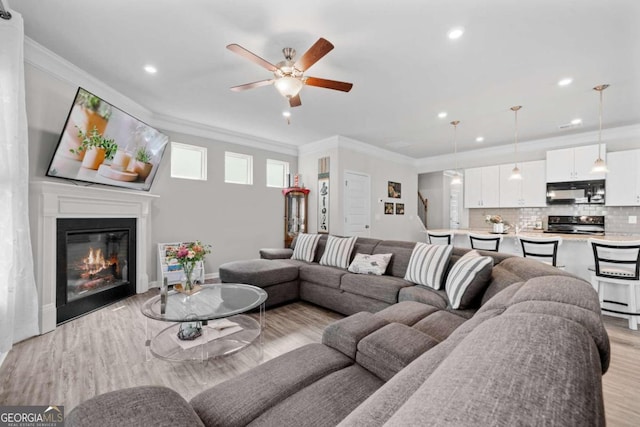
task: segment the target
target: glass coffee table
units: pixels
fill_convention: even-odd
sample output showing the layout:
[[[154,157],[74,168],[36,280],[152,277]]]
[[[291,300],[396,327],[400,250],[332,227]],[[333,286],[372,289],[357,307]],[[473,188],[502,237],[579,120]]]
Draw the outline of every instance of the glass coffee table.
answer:
[[[203,361],[232,354],[241,350],[250,345],[259,338],[261,342],[265,316],[265,303],[268,294],[261,288],[245,284],[222,283],[218,284],[205,285],[196,294],[188,295],[172,290],[168,292],[163,312],[160,295],[147,300],[141,308],[142,314],[147,317],[146,334],[147,338],[146,345],[151,354],[159,358],[172,361],[199,360]],[[153,336],[149,326],[149,319],[173,323]],[[177,334],[192,331],[195,325],[201,325],[201,335],[192,340],[179,339]],[[247,315],[242,314],[259,307],[259,321]]]

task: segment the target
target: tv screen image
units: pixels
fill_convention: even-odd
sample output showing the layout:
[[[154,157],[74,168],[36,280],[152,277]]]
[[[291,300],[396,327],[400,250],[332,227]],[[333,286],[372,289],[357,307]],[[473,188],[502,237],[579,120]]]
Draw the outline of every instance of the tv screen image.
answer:
[[[82,88],[79,88],[68,116],[46,175],[91,183],[96,183],[146,191],[150,189],[168,141],[168,136],[114,106]]]

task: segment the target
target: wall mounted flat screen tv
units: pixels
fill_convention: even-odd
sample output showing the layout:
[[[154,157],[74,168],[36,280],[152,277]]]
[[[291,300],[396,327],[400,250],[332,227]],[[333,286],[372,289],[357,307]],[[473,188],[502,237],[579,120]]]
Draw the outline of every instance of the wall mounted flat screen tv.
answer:
[[[79,88],[69,113],[55,152],[47,171],[47,176],[63,178],[79,181],[102,184],[146,191],[150,189],[168,141],[168,136],[155,129],[82,88]]]

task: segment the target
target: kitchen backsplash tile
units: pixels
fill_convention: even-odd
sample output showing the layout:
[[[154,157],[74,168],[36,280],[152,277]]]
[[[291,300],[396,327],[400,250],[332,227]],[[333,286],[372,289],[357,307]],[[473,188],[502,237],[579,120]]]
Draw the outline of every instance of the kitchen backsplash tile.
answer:
[[[501,215],[504,221],[513,226],[519,225],[522,230],[533,230],[536,222],[542,222],[545,229],[547,217],[551,215],[601,215],[605,216],[605,228],[607,233],[640,234],[640,207],[614,207],[591,205],[579,205],[563,206],[557,205],[538,208],[519,208],[469,209],[469,229],[491,229],[491,224],[485,222],[486,215]],[[638,221],[635,225],[628,223],[629,216],[636,216]]]

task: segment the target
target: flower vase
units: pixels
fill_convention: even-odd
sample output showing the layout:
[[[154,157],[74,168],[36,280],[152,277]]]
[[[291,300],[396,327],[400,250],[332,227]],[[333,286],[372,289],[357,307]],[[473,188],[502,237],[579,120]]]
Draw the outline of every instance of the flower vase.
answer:
[[[195,263],[187,263],[183,265],[183,269],[185,277],[185,281],[184,290],[186,292],[190,292],[194,289],[193,288],[192,276]]]
[[[493,232],[496,233],[504,233],[504,223],[493,223]]]

